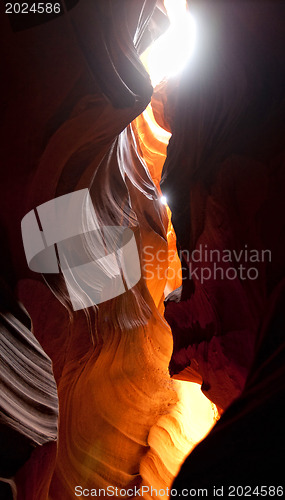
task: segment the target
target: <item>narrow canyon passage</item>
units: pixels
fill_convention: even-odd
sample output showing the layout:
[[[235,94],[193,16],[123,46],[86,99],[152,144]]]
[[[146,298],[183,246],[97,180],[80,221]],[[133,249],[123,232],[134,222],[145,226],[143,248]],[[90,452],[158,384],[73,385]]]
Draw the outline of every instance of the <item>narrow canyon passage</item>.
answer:
[[[1,401],[0,424],[1,449],[0,496],[5,500],[70,500],[82,496],[142,497],[164,499],[182,490],[205,491],[209,497],[219,486],[226,497],[228,485],[255,487],[264,484],[279,496],[284,438],[281,407],[284,395],[284,233],[285,184],[284,163],[284,99],[285,79],[283,5],[278,3],[131,0],[66,0],[45,14],[1,13],[3,43],[0,50],[5,70],[2,93],[1,245]]]

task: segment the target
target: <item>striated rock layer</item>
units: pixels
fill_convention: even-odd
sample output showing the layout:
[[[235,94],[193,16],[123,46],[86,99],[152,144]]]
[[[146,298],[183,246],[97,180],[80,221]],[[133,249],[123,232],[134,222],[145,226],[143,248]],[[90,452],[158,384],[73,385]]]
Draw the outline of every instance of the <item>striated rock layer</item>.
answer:
[[[6,478],[7,483],[1,484],[1,498],[11,498],[11,489],[9,485],[9,481],[28,458],[36,447],[49,443],[50,451],[54,455],[58,431],[57,424],[58,408],[57,389],[53,374],[51,361],[46,354],[30,330],[30,321],[25,310],[16,303],[9,288],[1,280],[0,305],[0,315],[1,335],[0,339],[1,355],[1,364],[0,381],[1,389],[0,412],[1,456],[0,462],[1,478]],[[47,488],[43,494],[47,495]],[[47,476],[50,471],[46,470]]]

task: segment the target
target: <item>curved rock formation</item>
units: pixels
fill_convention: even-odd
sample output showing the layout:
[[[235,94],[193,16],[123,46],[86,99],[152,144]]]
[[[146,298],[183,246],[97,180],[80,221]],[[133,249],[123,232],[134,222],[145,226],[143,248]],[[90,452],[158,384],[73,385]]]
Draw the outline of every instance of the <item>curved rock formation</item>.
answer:
[[[240,394],[255,354],[255,341],[267,299],[284,275],[284,242],[280,240],[284,225],[280,216],[284,211],[284,143],[284,57],[282,49],[284,36],[280,22],[284,10],[284,6],[205,3],[191,7],[199,25],[200,41],[195,58],[184,73],[176,93],[170,90],[168,118],[171,124],[172,134],[164,167],[162,190],[169,200],[174,228],[177,236],[179,254],[182,260],[183,284],[181,299],[175,294],[169,297],[165,317],[171,326],[174,338],[174,351],[171,363],[171,371],[176,374],[188,369],[190,378],[197,373],[202,377],[204,393],[220,407],[224,408]]]
[[[5,451],[19,437],[19,448],[12,448],[11,465],[3,474],[2,494],[10,495],[17,490],[17,500],[62,500],[74,498],[76,486],[88,489],[118,488],[118,496],[127,496],[119,490],[154,486],[163,493],[169,487],[184,458],[217,419],[215,407],[204,398],[202,410],[208,421],[199,429],[185,402],[185,391],[194,405],[199,399],[196,386],[187,392],[184,384],[171,379],[169,372],[177,378],[199,383],[209,398],[224,409],[242,392],[256,350],[255,343],[267,300],[284,275],[282,231],[272,226],[284,209],[284,177],[283,160],[284,64],[278,15],[271,15],[275,36],[267,24],[267,15],[262,6],[253,12],[230,5],[195,3],[195,14],[205,37],[200,53],[182,77],[156,89],[150,109],[145,110],[154,90],[138,56],[161,31],[162,9],[155,9],[155,0],[109,1],[64,1],[64,13],[46,22],[30,25],[28,20],[2,19],[6,45],[1,48],[6,70],[4,97],[3,155],[6,167],[3,172],[1,206],[3,299],[1,333],[9,344],[5,359],[7,393],[0,432],[6,438]],[[88,188],[99,226],[119,226],[130,228],[135,236],[142,274],[137,284],[120,296],[74,313],[63,274],[40,275],[27,269],[20,229],[22,217],[47,201]],[[280,327],[268,328],[277,332],[273,346],[266,333],[266,343],[241,396],[225,413],[219,424],[188,460],[176,485],[188,485],[188,463],[200,482],[199,469],[204,451],[223,443],[219,465],[231,457],[223,452],[228,441],[227,426],[239,414],[241,425],[236,436],[242,432],[242,411],[250,413],[253,423],[259,410],[276,403],[279,388],[263,406],[261,392],[282,375],[279,353]],[[214,262],[209,265],[204,253],[195,276],[189,276],[194,250],[200,249],[236,252],[233,264],[223,260],[222,271],[237,267],[240,250],[272,251],[272,262],[257,262],[258,279],[201,279],[201,271],[208,266],[213,273]],[[90,257],[96,254],[94,235],[88,232],[89,214],[81,210],[82,245]],[[170,209],[161,203],[160,179],[164,163],[163,187]],[[51,367],[57,384],[59,409],[59,430],[56,436],[57,414],[56,390]],[[163,130],[154,137],[152,113]],[[166,303],[166,321],[164,317],[164,292],[171,292]],[[259,396],[256,408],[249,400],[251,394]],[[33,324],[17,303],[22,301]],[[256,21],[261,28],[263,39],[257,37]],[[176,243],[182,260],[182,277],[176,247]],[[166,155],[166,147],[170,131],[173,135]],[[251,443],[253,448],[258,442],[256,433]],[[274,376],[265,371],[272,365]],[[272,360],[266,361],[273,347]],[[26,397],[28,408],[21,403]],[[147,499],[152,492],[144,490]]]
[[[163,458],[156,454],[157,467],[153,470],[147,457],[152,445],[148,440],[150,430],[162,415],[167,415],[178,399],[175,384],[169,377],[168,366],[172,350],[172,337],[170,329],[163,317],[163,303],[168,263],[167,232],[170,226],[167,211],[160,201],[159,181],[165,150],[159,164],[148,168],[139,138],[138,125],[129,125],[145,108],[151,96],[152,88],[137,53],[144,44],[143,34],[156,2],[133,2],[131,11],[126,8],[127,3],[105,3],[80,1],[68,14],[46,24],[13,33],[6,18],[5,33],[9,46],[5,55],[8,73],[6,90],[8,105],[4,122],[6,143],[4,154],[9,168],[5,173],[4,185],[7,193],[12,193],[12,197],[3,199],[3,219],[9,235],[7,243],[12,259],[9,272],[14,274],[13,286],[32,319],[33,333],[52,360],[58,389],[60,415],[57,454],[50,444],[38,447],[16,476],[17,499],[41,500],[74,498],[75,487],[92,488],[133,488],[147,481],[170,485],[178,466],[170,468],[162,482]],[[93,308],[72,312],[64,280],[58,275],[45,275],[44,279],[28,270],[20,240],[20,221],[27,213],[52,199],[88,187],[90,191],[96,216],[100,224],[131,227],[136,237],[141,263],[142,277],[138,284],[126,293]],[[155,269],[157,254],[163,256],[162,279],[146,276],[144,248],[150,246],[154,258],[151,267]],[[14,102],[14,96],[20,84],[22,98]],[[169,421],[179,430],[179,421],[173,415]],[[87,236],[85,243],[92,254],[92,241]],[[15,127],[12,134],[10,125],[13,120]],[[13,210],[7,211],[10,202]],[[141,469],[142,457],[146,459]]]
[[[228,495],[228,485],[240,486],[238,494],[246,494],[246,484],[253,488],[261,484],[282,485],[282,466],[280,460],[284,447],[283,416],[282,402],[284,398],[284,312],[284,145],[285,87],[284,32],[281,19],[285,16],[284,5],[263,3],[208,3],[196,4],[195,14],[203,34],[208,36],[180,82],[177,93],[172,93],[168,115],[172,132],[164,173],[163,191],[168,198],[183,268],[182,289],[170,294],[166,306],[166,318],[171,326],[174,338],[174,350],[170,366],[177,378],[192,380],[200,376],[203,381],[202,390],[214,403],[227,410],[207,438],[190,454],[173,484],[176,490],[206,488],[209,496],[213,495],[214,489],[224,487],[223,494]],[[244,275],[238,272],[242,262]],[[277,494],[273,487],[271,494]]]
[[[51,362],[30,330],[30,320],[25,310],[16,303],[11,292],[5,283],[1,282],[0,306],[1,330],[0,346],[1,350],[1,401],[0,405],[1,453],[0,465],[2,478],[10,479],[29,457],[35,448],[49,442],[53,443],[51,450],[54,448],[57,437],[57,424],[58,408],[57,389],[52,370]],[[0,494],[5,498],[10,496],[8,483],[3,484],[4,491]]]
[[[224,495],[231,491],[237,491],[241,494],[261,491],[261,477],[263,486],[263,493],[270,490],[270,494],[277,497],[282,495],[282,486],[283,465],[281,459],[285,444],[283,428],[284,370],[285,353],[284,344],[284,280],[267,305],[265,322],[259,333],[256,357],[242,393],[225,412],[217,424],[206,439],[192,452],[183,465],[178,476],[174,482],[173,487],[180,491],[184,488],[191,489],[206,489],[209,496],[219,488],[220,492],[222,486]]]

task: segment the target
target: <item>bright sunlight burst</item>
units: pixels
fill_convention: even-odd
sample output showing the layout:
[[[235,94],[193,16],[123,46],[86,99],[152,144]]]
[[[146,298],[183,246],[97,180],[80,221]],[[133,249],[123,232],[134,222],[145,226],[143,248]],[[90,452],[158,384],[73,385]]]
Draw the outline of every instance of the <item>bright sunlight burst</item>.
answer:
[[[187,63],[191,56],[195,47],[196,31],[196,24],[193,17],[186,9],[186,0],[164,0],[164,3],[170,23],[170,25],[166,32],[157,39],[147,50],[142,56],[142,60],[150,76],[152,84],[154,87],[164,79],[167,79],[180,73]]]

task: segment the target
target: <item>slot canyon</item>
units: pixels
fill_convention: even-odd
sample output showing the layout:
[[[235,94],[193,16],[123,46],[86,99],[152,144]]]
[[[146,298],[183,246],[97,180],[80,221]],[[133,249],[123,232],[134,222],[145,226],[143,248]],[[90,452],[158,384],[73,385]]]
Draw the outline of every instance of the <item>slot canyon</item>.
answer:
[[[232,486],[237,491],[266,492],[263,496],[283,496],[282,481],[284,476],[285,312],[285,1],[159,0],[66,0],[44,4],[46,11],[16,12],[15,6],[1,10],[1,232],[0,318],[1,325],[0,500],[70,500],[80,497],[111,496],[165,500],[179,496],[215,496],[218,487],[226,498]]]

